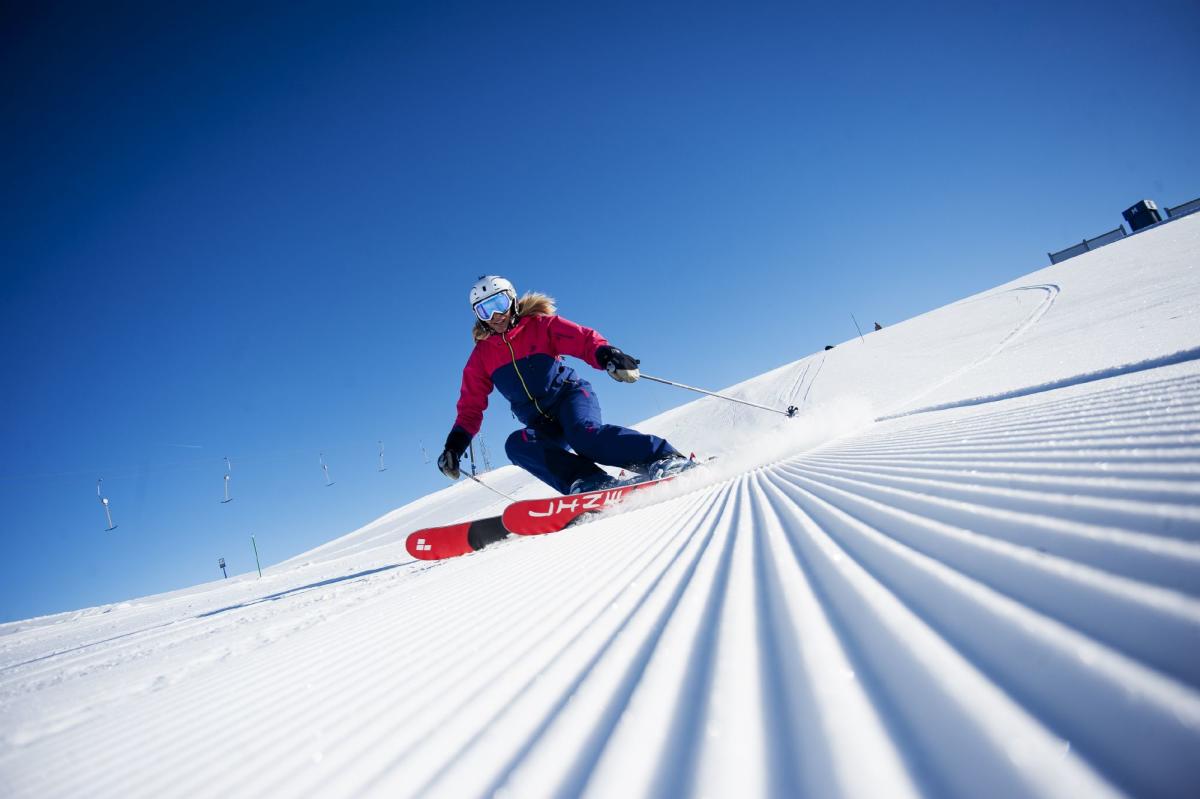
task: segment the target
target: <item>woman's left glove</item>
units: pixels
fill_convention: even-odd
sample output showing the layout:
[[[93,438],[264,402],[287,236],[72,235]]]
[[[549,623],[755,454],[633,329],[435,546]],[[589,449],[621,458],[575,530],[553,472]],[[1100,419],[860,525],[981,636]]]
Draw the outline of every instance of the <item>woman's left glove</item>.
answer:
[[[447,438],[444,451],[438,459],[437,464],[440,471],[451,480],[457,480],[461,477],[460,464],[461,457],[470,443],[471,437],[464,431],[456,427],[450,432]]]
[[[606,345],[599,348],[596,353],[597,362],[604,368],[613,379],[623,382],[633,383],[639,379],[640,373],[638,368],[640,361],[632,357],[615,347]]]

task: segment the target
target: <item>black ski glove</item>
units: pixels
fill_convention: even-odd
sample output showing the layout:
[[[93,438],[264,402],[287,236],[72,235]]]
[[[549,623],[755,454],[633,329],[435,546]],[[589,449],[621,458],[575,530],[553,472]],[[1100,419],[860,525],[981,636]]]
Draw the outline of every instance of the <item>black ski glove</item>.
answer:
[[[605,345],[598,348],[596,355],[597,362],[604,368],[613,379],[618,381],[632,383],[639,379],[640,373],[638,367],[641,362],[618,349],[609,345]]]
[[[444,451],[438,459],[437,464],[440,471],[451,480],[457,480],[461,477],[460,464],[460,458],[470,444],[471,436],[456,426],[450,433],[447,438]]]
[[[437,463],[439,470],[447,477],[452,480],[457,480],[461,477],[460,464],[460,456],[446,448],[439,457]]]

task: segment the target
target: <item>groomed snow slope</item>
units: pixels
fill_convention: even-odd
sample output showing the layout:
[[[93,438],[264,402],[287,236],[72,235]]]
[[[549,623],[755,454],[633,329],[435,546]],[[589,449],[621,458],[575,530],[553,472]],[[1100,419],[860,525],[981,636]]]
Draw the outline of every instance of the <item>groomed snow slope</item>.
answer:
[[[402,543],[410,529],[497,512],[495,496],[467,482],[436,493],[268,572],[117,605],[0,626],[0,796],[572,796],[1196,796],[1200,778],[1200,214],[1161,227],[770,372],[729,390],[756,402],[803,407],[793,421],[706,398],[641,425],[719,461],[595,521],[552,536],[510,540],[466,557],[434,564],[410,561]],[[543,491],[510,466],[486,477],[502,491],[535,497]]]

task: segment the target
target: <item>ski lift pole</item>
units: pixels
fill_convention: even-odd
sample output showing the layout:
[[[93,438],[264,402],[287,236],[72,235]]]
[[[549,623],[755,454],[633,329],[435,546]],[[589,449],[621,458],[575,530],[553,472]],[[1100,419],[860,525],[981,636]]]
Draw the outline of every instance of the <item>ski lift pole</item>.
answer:
[[[97,486],[97,493],[99,500],[103,507],[108,525],[105,532],[110,532],[116,529],[117,525],[113,523],[110,508],[110,502],[108,498],[103,495],[101,489],[102,483],[102,479],[98,479]]]
[[[251,539],[253,550],[255,555],[256,565],[258,572],[259,577],[261,580],[262,576],[261,565],[254,535],[252,535]]]
[[[641,378],[668,385],[677,387],[736,403],[745,405],[780,414],[790,418],[794,417],[799,409],[793,405],[789,405],[786,411],[740,399],[665,379],[652,376],[642,372]]]

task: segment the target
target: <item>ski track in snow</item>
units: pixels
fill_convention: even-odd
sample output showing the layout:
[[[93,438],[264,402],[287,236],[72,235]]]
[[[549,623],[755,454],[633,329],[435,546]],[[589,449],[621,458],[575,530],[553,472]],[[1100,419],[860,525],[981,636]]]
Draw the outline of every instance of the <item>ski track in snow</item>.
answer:
[[[1194,277],[1200,217],[1166,226],[770,372],[729,391],[755,401],[803,404],[802,418],[749,422],[754,411],[706,399],[647,421],[704,443],[723,458],[561,534],[503,541],[479,553],[441,562],[412,562],[402,542],[411,529],[494,513],[502,502],[465,480],[268,571],[142,600],[0,626],[0,797],[300,796],[888,796],[1194,796],[1200,778],[1200,361],[1189,323],[1200,303]],[[543,492],[511,467],[488,474],[490,485],[521,498]],[[885,396],[905,399],[885,416],[862,412]],[[945,329],[957,332],[932,359],[923,350]],[[885,390],[869,397],[855,393],[866,373]],[[720,446],[740,435],[761,458]],[[1127,283],[1136,314],[1114,303]]]
[[[998,342],[994,349],[975,360],[946,375],[943,379],[936,381],[901,403],[900,407],[910,406],[920,399],[953,382],[966,373],[983,365],[1008,347],[1019,337],[1034,326],[1051,309],[1061,290],[1057,284],[1051,284],[1024,286],[1012,289],[1013,292],[1032,291],[1040,291],[1045,293],[1045,297],[1028,316]],[[881,417],[882,420],[923,412],[919,409],[910,411],[893,411]],[[961,305],[994,299],[994,295],[964,301]]]

